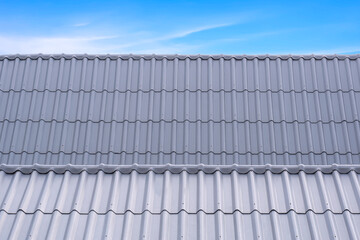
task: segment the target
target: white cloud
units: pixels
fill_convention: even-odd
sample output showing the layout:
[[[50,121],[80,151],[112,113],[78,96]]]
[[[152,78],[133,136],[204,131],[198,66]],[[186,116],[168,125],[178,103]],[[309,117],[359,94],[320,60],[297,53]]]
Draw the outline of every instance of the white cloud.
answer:
[[[139,51],[143,53],[161,53],[165,52],[170,53],[174,53],[185,52],[182,50],[187,50],[191,49],[196,50],[194,46],[181,45],[177,44],[172,44],[168,43],[168,41],[180,38],[185,37],[191,34],[213,29],[232,25],[235,23],[229,23],[225,24],[221,24],[204,26],[187,29],[188,30],[179,31],[169,34],[161,35],[157,37],[149,36],[142,36],[141,39],[143,40],[127,41],[117,44],[116,43],[110,48],[119,50],[125,52],[130,52],[134,53]],[[119,41],[121,40],[119,37]]]
[[[90,24],[89,22],[79,22],[81,23],[77,23],[72,26],[74,27],[82,27],[86,26]]]
[[[167,41],[187,36],[191,34],[217,28],[228,26],[233,24],[218,24],[198,27],[163,35],[153,36],[157,33],[149,33],[144,36],[134,38],[134,33],[123,33],[118,36],[100,36],[88,34],[91,37],[67,36],[48,37],[26,36],[0,36],[0,54],[12,54],[19,53],[23,54],[40,53],[75,53],[128,53],[130,52],[137,53],[141,52],[146,53],[178,53],[195,48],[189,46],[170,43]],[[85,26],[89,23],[79,23],[72,26],[78,27]]]
[[[150,43],[152,44],[146,44],[142,46],[138,46],[127,48],[122,48],[124,49],[119,48],[118,47],[117,52],[123,53],[130,52],[136,54],[185,54],[197,52],[199,48],[197,45],[177,44],[155,43]]]
[[[287,32],[289,31],[284,30],[280,31],[264,32],[253,33],[249,34],[245,34],[240,36],[236,38],[222,39],[219,41],[229,42],[246,41],[254,40],[257,39],[269,36],[277,35],[282,34]]]
[[[226,23],[224,24],[220,24],[204,26],[197,27],[190,29],[185,30],[183,31],[175,32],[174,34],[166,35],[161,38],[163,40],[168,40],[180,38],[185,37],[192,34],[209,30],[225,27],[230,26],[236,24],[234,23]]]
[[[0,54],[14,54],[18,53],[22,54],[47,53],[57,54],[60,53],[67,53],[71,54],[82,53],[97,54],[106,53],[180,53],[198,52],[199,46],[175,43],[170,41],[187,36],[192,34],[209,30],[233,25],[235,23],[224,23],[222,24],[206,25],[173,32],[169,34],[160,34],[153,32],[124,32],[116,36],[105,36],[93,34],[88,34],[88,37],[72,36],[58,36],[54,37],[40,36],[8,36],[0,35]],[[86,23],[73,25],[76,26],[84,26]]]
[[[92,54],[119,53],[142,53],[146,54],[159,53],[166,53],[170,54],[177,53],[185,53],[189,51],[195,51],[198,46],[182,44],[173,44],[161,41],[137,42],[117,44],[121,39],[116,36],[106,36],[84,37],[8,37],[0,36],[0,54],[35,54],[39,53],[50,54],[58,54],[62,53],[75,54],[87,53]]]
[[[35,53],[100,53],[104,52],[105,48],[98,43],[102,41],[116,38],[116,36],[103,36],[81,37],[12,37],[0,36],[0,53],[5,54],[9,54],[20,53],[24,54]]]

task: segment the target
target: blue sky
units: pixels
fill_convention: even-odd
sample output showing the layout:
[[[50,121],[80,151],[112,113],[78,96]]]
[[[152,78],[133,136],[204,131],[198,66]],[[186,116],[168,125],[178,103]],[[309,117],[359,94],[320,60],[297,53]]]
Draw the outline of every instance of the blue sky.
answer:
[[[78,53],[101,54],[108,53],[165,54],[325,54],[360,53],[360,1],[203,1],[82,1],[0,1],[0,54],[31,53]]]

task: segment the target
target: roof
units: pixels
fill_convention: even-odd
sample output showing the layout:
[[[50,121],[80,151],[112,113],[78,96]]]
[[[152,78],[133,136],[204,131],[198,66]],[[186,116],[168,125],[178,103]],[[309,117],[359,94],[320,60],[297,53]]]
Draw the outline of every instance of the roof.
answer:
[[[108,55],[15,55],[0,57],[0,223],[1,239],[49,238],[134,239],[196,239],[327,239],[331,238],[360,239],[360,233],[356,226],[360,225],[360,119],[360,55],[302,56],[254,56]]]

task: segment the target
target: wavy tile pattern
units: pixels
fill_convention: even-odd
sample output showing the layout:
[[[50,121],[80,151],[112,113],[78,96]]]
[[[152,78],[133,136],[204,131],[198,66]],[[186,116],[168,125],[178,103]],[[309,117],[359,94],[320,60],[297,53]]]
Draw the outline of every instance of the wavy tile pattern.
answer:
[[[304,214],[310,211],[318,214],[322,214],[328,211],[335,214],[342,214],[345,210],[354,213],[360,213],[360,174],[352,171],[344,175],[336,171],[330,174],[325,174],[319,171],[313,174],[308,174],[302,171],[297,174],[291,174],[287,171],[277,174],[267,171],[263,174],[257,174],[252,171],[242,174],[234,171],[229,174],[224,174],[218,171],[212,174],[207,174],[201,171],[196,174],[191,174],[184,171],[178,174],[167,172],[158,175],[152,171],[143,174],[133,171],[129,174],[124,174],[118,171],[110,174],[99,171],[96,175],[85,172],[74,174],[67,171],[63,174],[57,174],[52,171],[46,174],[41,174],[35,171],[30,174],[23,174],[19,172],[9,175],[0,170],[0,180],[1,184],[0,195],[0,208],[10,214],[16,214],[19,210],[28,214],[40,211],[46,214],[51,214],[56,211],[66,215],[74,211],[83,214],[88,214],[93,211],[100,215],[109,212],[117,214],[124,214],[129,211],[135,214],[141,214],[146,211],[152,214],[160,214],[164,212],[175,214],[184,211],[189,214],[194,214],[201,212],[212,214],[219,211],[225,214],[231,214],[238,211],[245,215],[256,211],[262,214],[268,214],[272,212],[283,214],[293,211],[298,214]]]
[[[29,122],[24,123],[20,122],[10,123],[0,123],[1,132],[0,153],[7,154],[11,152],[18,153],[24,152],[46,154],[47,152],[68,154],[75,153],[81,154],[112,153],[116,154],[123,153],[131,154],[135,153],[168,154],[174,153],[183,155],[185,153],[194,154],[198,153],[203,154],[230,154],[238,153],[243,155],[247,153],[256,154],[262,153],[267,154],[298,154],[306,154],[313,153],[318,155],[322,153],[333,155],[337,153],[343,155],[349,153],[356,155],[360,153],[360,132],[357,132],[358,123],[336,124],[326,124],[322,123],[314,124],[265,123],[261,124],[253,123],[244,124],[238,123],[215,123],[209,124],[165,122],[157,123],[97,123],[89,122],[85,123]],[[325,140],[331,138],[332,142]]]
[[[360,164],[360,155],[348,154],[343,155],[337,154],[327,154],[323,153],[318,155],[312,153],[308,154],[290,154],[286,153],[281,155],[279,154],[249,154],[251,153],[241,154],[237,153],[231,154],[222,153],[218,154],[211,153],[207,154],[196,153],[192,154],[185,153],[184,155],[175,153],[167,154],[161,153],[157,154],[145,153],[147,154],[131,153],[130,154],[124,153],[118,154],[114,153],[102,154],[98,153],[94,154],[85,153],[81,154],[74,153],[70,154],[66,154],[62,152],[58,153],[25,153],[27,152],[17,153],[12,152],[5,154],[0,153],[1,164],[20,165],[44,164],[49,165],[94,165],[105,164],[116,165],[120,164],[129,165],[135,164],[158,165],[168,164],[179,165],[187,164],[192,165],[203,164],[231,166],[234,164],[241,165],[257,165],[270,164],[274,165],[297,166],[297,164],[312,165],[347,164]]]
[[[70,163],[77,164],[87,162],[86,158],[93,158],[100,159],[100,163],[121,163],[128,164],[132,162],[151,163],[158,158],[160,163],[179,163],[183,158],[183,162],[192,163],[229,163],[246,164],[248,155],[260,159],[253,162],[261,164],[290,163],[321,163],[324,157],[328,158],[327,162],[330,163],[333,157],[335,163],[359,163],[360,147],[360,139],[359,122],[349,123],[281,123],[241,123],[237,122],[227,123],[223,122],[217,123],[212,122],[207,124],[186,122],[182,123],[173,122],[121,123],[113,122],[109,123],[79,122],[23,122],[17,121],[0,123],[0,153],[9,158],[3,157],[1,163],[17,163],[11,156],[21,157],[25,154],[28,158],[32,158],[38,163],[55,163],[54,157],[61,155],[62,160],[58,164]],[[276,155],[276,162],[272,161]],[[89,159],[89,165],[93,162]],[[34,159],[39,156],[39,160]],[[85,162],[81,160],[85,158]]]
[[[167,56],[65,56],[39,56],[4,56],[0,58],[0,162],[8,164],[101,164],[167,164],[308,164],[360,164],[360,103],[360,56]]]
[[[62,214],[58,212],[51,214],[44,214],[40,212],[33,214],[26,214],[22,212],[15,214],[9,214],[0,210],[0,228],[1,234],[0,239],[128,239],[255,239],[358,239],[360,235],[359,229],[360,221],[360,215],[347,212],[343,214],[333,214],[329,211],[325,214],[315,214],[311,212],[304,214],[297,214],[293,212],[286,214],[278,214],[274,212],[265,215],[255,212],[251,214],[242,214],[238,212],[231,214],[224,214],[220,212],[208,215],[202,212],[195,214],[188,214],[184,211],[176,215],[165,213],[154,215],[147,212],[139,215],[135,215],[129,212],[124,215],[117,215],[111,212],[104,215],[99,215],[94,212],[84,215],[74,212],[70,214]]]
[[[316,58],[311,56],[303,58],[289,57],[285,59],[268,57],[264,58],[227,58],[223,57],[203,59],[201,56],[192,58],[186,56],[170,58],[145,57],[111,58],[83,57],[79,59],[75,57],[41,57],[35,58],[25,57],[3,58],[0,62],[1,75],[0,80],[2,91],[31,91],[35,90],[40,91],[48,90],[53,91],[59,90],[64,91],[118,91],[122,92],[129,91],[183,91],[187,90],[192,91],[252,91],[259,90],[308,92],[321,91],[360,91],[360,58],[357,54],[355,57],[346,57]]]
[[[326,123],[333,122],[338,123],[359,121],[360,105],[360,92],[301,92],[258,92],[243,91],[217,92],[188,92],[167,92],[163,91],[157,92],[99,92],[45,91],[41,92],[35,91],[29,92],[23,91],[17,92],[12,91],[8,92],[0,92],[0,118],[0,122],[9,121],[45,121],[92,122],[126,122],[150,122],[171,121],[182,122],[238,122],[285,122],[289,123],[298,122],[302,123],[307,122],[315,123],[320,122]]]

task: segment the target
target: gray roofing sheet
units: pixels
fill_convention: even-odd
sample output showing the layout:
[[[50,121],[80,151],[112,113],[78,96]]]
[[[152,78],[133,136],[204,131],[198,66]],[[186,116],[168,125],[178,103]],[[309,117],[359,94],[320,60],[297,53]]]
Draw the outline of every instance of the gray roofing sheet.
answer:
[[[162,164],[166,163],[179,164],[300,164],[343,164],[360,163],[360,124],[359,120],[360,82],[360,55],[338,56],[142,56],[68,56],[64,55],[54,56],[37,55],[33,56],[0,56],[0,162],[10,164],[101,164]]]
[[[335,167],[328,173],[330,169],[319,167],[292,173],[285,170],[275,174],[277,167],[269,170],[262,166],[263,173],[257,173],[248,168],[247,172],[241,173],[235,170],[225,174],[217,169],[210,175],[200,170],[196,173],[189,173],[185,170],[174,174],[171,165],[162,173],[143,168],[146,173],[140,173],[137,169],[124,174],[121,170],[107,168],[108,173],[99,170],[93,173],[88,172],[91,167],[75,167],[62,173],[57,173],[43,166],[38,168],[48,172],[40,173],[36,170],[25,173],[30,166],[23,167],[20,171],[16,171],[17,167],[1,166],[8,172],[12,170],[16,172],[10,174],[0,170],[0,180],[2,184],[0,191],[0,239],[83,239],[140,239],[295,239],[359,239],[360,209],[359,167]],[[261,167],[255,167],[259,172]]]
[[[346,211],[342,214],[334,214],[330,212],[323,214],[317,214],[310,212],[303,214],[297,214],[291,211],[287,214],[278,214],[274,211],[270,214],[261,214],[257,212],[246,214],[235,212],[231,214],[224,214],[220,212],[211,215],[201,212],[190,214],[183,212],[176,214],[170,214],[166,212],[154,215],[148,212],[135,215],[130,212],[120,215],[111,212],[101,215],[92,212],[88,214],[80,214],[76,212],[69,214],[62,214],[58,212],[47,214],[40,212],[33,214],[26,214],[22,212],[15,214],[9,214],[0,210],[0,224],[1,234],[0,239],[120,239],[247,239],[327,239],[359,239],[360,214],[352,214]]]
[[[30,175],[19,172],[10,175],[0,170],[0,209],[10,214],[15,214],[20,210],[30,215],[39,211],[45,214],[51,214],[57,211],[63,214],[68,214],[74,211],[84,215],[94,211],[98,214],[105,214],[110,211],[116,214],[124,214],[129,211],[135,214],[141,214],[146,211],[152,214],[160,214],[164,212],[172,214],[177,214],[183,211],[189,214],[195,214],[201,211],[207,214],[213,214],[218,211],[228,215],[236,211],[245,214],[249,214],[255,211],[265,215],[274,211],[280,214],[285,214],[292,210],[298,214],[304,214],[310,211],[318,214],[322,214],[328,211],[335,214],[341,214],[345,211],[356,214],[360,213],[360,174],[353,171],[346,173],[340,173],[336,171],[327,174],[320,171],[313,173],[308,173],[304,171],[294,174],[285,171],[277,174],[270,171],[259,174],[252,171],[241,173],[234,171],[230,173],[222,173],[218,171],[208,175],[202,171],[192,174],[185,171],[178,173],[165,172],[160,174],[150,171],[145,174],[134,170],[130,173],[122,173],[118,171],[111,173],[98,172],[94,175],[85,171],[78,173],[67,172],[58,175],[52,171],[44,174],[33,171]]]

